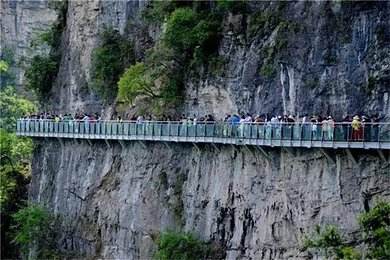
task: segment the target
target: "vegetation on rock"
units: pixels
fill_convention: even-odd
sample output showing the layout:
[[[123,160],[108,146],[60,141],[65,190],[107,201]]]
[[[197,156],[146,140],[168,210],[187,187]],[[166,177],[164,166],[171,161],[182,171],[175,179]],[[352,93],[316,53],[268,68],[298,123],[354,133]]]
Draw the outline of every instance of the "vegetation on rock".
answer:
[[[217,247],[208,242],[205,242],[197,238],[191,233],[184,233],[178,232],[168,231],[160,234],[157,242],[158,246],[157,252],[155,254],[155,259],[161,260],[180,259],[185,260],[212,259],[222,259],[224,254],[221,254],[221,250]]]
[[[147,97],[152,105],[153,112],[157,114],[169,108],[179,105],[182,99],[182,94],[184,90],[184,81],[186,76],[193,70],[202,66],[207,68],[210,60],[217,60],[210,58],[215,56],[218,45],[221,32],[221,25],[223,14],[229,10],[229,7],[222,8],[212,8],[204,3],[172,1],[165,2],[153,2],[144,13],[145,19],[155,22],[160,22],[165,21],[165,29],[160,41],[152,48],[148,50],[141,71],[139,63],[128,68],[119,81],[119,90],[118,101],[126,103],[130,103],[134,101],[136,97]],[[137,73],[136,80],[129,80],[129,75],[133,75]]]
[[[326,226],[323,230],[317,225],[315,234],[310,237],[306,237],[304,241],[303,248],[304,250],[315,249],[325,254],[325,256],[337,259],[360,259],[364,255],[370,259],[390,259],[390,203],[382,202],[378,202],[376,206],[369,211],[361,214],[358,218],[360,229],[360,233],[361,237],[360,241],[364,242],[366,250],[360,252],[358,245],[354,246],[346,242],[336,226]]]
[[[0,54],[0,88],[4,88],[8,86],[13,85],[15,82],[15,76],[10,72],[9,67],[13,66],[15,62],[14,61],[14,55],[11,49],[4,47],[3,47]]]
[[[95,48],[92,55],[91,82],[91,86],[103,100],[109,103],[113,101],[117,94],[117,83],[121,74],[124,72],[125,68],[134,62],[134,54],[132,42],[119,34],[119,32],[111,28],[105,28],[100,36],[101,40],[99,47]]]
[[[40,259],[53,259],[57,258],[56,247],[54,238],[56,233],[55,221],[55,217],[49,213],[49,211],[43,207],[37,204],[29,204],[11,216],[16,224],[14,227],[15,233],[14,243],[20,246],[23,254],[27,256],[29,249],[35,250],[36,257]]]
[[[35,92],[39,99],[43,100],[49,96],[52,85],[57,76],[61,59],[61,42],[62,34],[66,25],[67,1],[55,1],[51,2],[52,8],[56,10],[58,15],[57,21],[52,25],[50,29],[39,35],[37,42],[32,43],[40,45],[46,44],[50,48],[50,52],[47,54],[37,55],[33,57],[25,73],[27,88]]]

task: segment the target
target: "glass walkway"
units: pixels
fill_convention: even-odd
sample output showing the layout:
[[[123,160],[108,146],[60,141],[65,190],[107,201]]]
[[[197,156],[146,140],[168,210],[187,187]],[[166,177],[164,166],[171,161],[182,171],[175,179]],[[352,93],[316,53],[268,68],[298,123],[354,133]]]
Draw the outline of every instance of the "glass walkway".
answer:
[[[390,149],[390,123],[376,123],[364,124],[358,129],[353,129],[350,123],[335,123],[334,127],[326,126],[320,124],[304,123],[279,123],[275,124],[265,123],[255,123],[233,124],[218,122],[177,122],[146,121],[141,123],[130,121],[75,121],[77,120],[55,122],[54,120],[26,119],[18,119],[16,134],[20,136],[54,138],[91,139],[112,140],[129,140],[152,141],[225,144],[242,145],[249,145],[279,147],[299,147],[346,148],[381,149]]]

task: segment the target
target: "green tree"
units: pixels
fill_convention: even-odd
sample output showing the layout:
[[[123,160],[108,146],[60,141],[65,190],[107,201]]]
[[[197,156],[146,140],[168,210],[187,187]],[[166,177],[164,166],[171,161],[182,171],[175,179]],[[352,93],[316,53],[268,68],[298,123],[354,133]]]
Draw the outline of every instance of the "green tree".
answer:
[[[35,91],[39,98],[42,99],[47,98],[50,92],[52,85],[55,80],[57,76],[58,68],[59,64],[57,60],[55,60],[51,55],[45,56],[40,56],[38,55],[33,57],[31,62],[25,73],[27,85],[28,89]]]
[[[359,223],[363,232],[363,238],[364,242],[368,245],[368,257],[375,259],[390,259],[390,203],[380,202],[373,208],[368,212],[362,214],[359,218]]]
[[[155,255],[155,259],[162,260],[169,260],[173,259],[180,260],[190,260],[207,259],[207,256],[210,256],[211,248],[209,245],[195,237],[192,233],[180,233],[168,231],[161,234],[158,240],[158,247],[157,251]]]
[[[0,109],[1,113],[0,122],[0,199],[1,225],[1,239],[2,243],[1,250],[1,259],[12,259],[20,257],[18,247],[11,243],[13,235],[9,228],[14,224],[11,215],[21,208],[27,198],[27,186],[30,180],[30,165],[33,146],[31,139],[18,137],[14,134],[17,119],[26,114],[34,112],[36,108],[34,104],[28,100],[18,95],[12,87],[9,86],[0,90]],[[6,70],[8,66],[5,61],[6,66],[3,66],[2,70]]]
[[[5,130],[9,132],[14,132],[16,128],[16,120],[28,114],[35,112],[37,108],[35,104],[28,100],[16,94],[15,90],[11,86],[1,90],[0,93],[0,109],[1,113],[0,122],[0,127]]]
[[[198,37],[194,33],[194,29],[198,24],[198,18],[196,12],[189,8],[179,8],[174,11],[169,18],[167,24],[165,33],[164,38],[169,47],[173,48],[179,52],[185,52],[189,50],[194,48],[198,43]]]
[[[150,77],[148,74],[147,69],[143,63],[137,63],[129,67],[121,77],[118,83],[119,90],[118,95],[118,100],[122,102],[132,103],[137,96],[145,96],[154,97],[156,96],[155,91],[152,86],[153,86],[153,81],[152,83]]]
[[[0,61],[0,72],[6,72],[8,69],[8,65],[5,61],[1,60]]]
[[[390,203],[386,202],[379,202],[369,212],[363,213],[358,217],[359,223],[359,230],[362,237],[360,241],[364,242],[368,252],[367,256],[371,259],[390,259]],[[348,259],[352,260],[356,259],[360,259],[362,254],[359,251],[359,247],[354,247],[345,242],[336,226],[326,226],[323,230],[317,225],[315,234],[305,238],[303,246],[303,250],[316,249],[324,252],[327,257],[333,257],[337,259]]]
[[[334,257],[337,259],[359,259],[359,254],[354,250],[350,247],[344,244],[343,239],[337,227],[336,226],[328,225],[322,231],[319,225],[316,228],[316,234],[312,235],[312,239],[307,237],[304,241],[304,245],[303,247],[305,251],[311,248],[323,250],[326,257]]]
[[[117,94],[117,83],[121,74],[122,74],[125,68],[134,62],[134,55],[133,44],[119,34],[119,32],[111,28],[105,28],[101,35],[101,43],[99,47],[95,48],[92,55],[91,84],[92,88],[107,102],[113,101]]]
[[[49,211],[40,205],[36,204],[30,204],[13,214],[12,216],[16,225],[13,227],[15,231],[15,237],[13,242],[20,246],[24,254],[26,254],[31,246],[38,250],[37,255],[38,258],[52,258],[55,254],[54,235],[55,237],[55,219],[53,215],[49,213]]]

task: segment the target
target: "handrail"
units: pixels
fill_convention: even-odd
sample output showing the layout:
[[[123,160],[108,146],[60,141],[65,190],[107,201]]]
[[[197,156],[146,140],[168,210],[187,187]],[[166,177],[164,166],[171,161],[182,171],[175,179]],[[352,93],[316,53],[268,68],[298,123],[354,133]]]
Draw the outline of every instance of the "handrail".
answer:
[[[312,147],[310,146],[335,148],[339,147],[370,148],[390,149],[390,122],[372,123],[363,123],[355,130],[350,123],[341,123],[337,122],[329,124],[307,122],[303,123],[299,122],[290,123],[284,122],[247,122],[239,123],[212,121],[141,121],[95,120],[64,120],[42,119],[18,119],[16,133],[20,136],[97,139],[149,140],[160,141],[201,142],[266,145]]]
[[[36,121],[40,122],[44,121],[51,122],[89,122],[94,123],[98,122],[119,123],[165,123],[163,124],[174,123],[181,124],[186,123],[207,124],[233,124],[240,125],[238,124],[257,125],[273,125],[273,124],[277,125],[281,124],[282,125],[290,125],[305,124],[310,125],[314,124],[319,125],[323,124],[323,122],[298,122],[300,121],[292,122],[273,122],[269,121],[265,122],[236,122],[214,121],[208,121],[190,120],[186,119],[181,121],[170,121],[148,120],[144,120],[140,121],[136,120],[106,120],[90,119],[86,120],[80,119],[62,119],[58,121],[54,119],[36,119],[25,118],[21,119],[18,119],[18,121],[28,121],[32,122]],[[390,122],[359,122],[363,125],[390,125]],[[353,122],[334,122],[331,124],[338,125],[351,125]]]

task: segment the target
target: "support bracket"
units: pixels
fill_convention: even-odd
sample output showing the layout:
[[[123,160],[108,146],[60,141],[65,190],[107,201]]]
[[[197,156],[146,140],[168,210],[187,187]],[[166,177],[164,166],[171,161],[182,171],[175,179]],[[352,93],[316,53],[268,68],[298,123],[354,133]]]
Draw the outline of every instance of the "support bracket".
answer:
[[[106,139],[104,139],[106,144],[108,148],[111,148],[111,146],[108,140]]]
[[[286,151],[290,156],[295,156],[295,153],[293,149],[289,147],[282,147],[282,149]]]
[[[257,150],[259,150],[267,159],[271,160],[271,157],[267,151],[265,151],[263,147],[259,146],[255,146]]]
[[[168,148],[166,149],[172,150],[171,146],[167,143],[169,142],[164,141],[163,144]]]
[[[138,141],[143,148],[146,149],[147,147],[144,142],[139,140],[140,141]]]
[[[357,164],[357,161],[355,157],[352,153],[350,149],[347,148],[346,151],[348,156],[354,164]]]
[[[335,164],[335,160],[334,159],[325,149],[321,148],[320,149],[320,150],[325,157],[330,161]]]
[[[56,139],[57,139],[61,146],[63,146],[63,140],[62,139],[57,137]]]
[[[215,143],[211,143],[214,148],[219,152],[220,152],[220,150]]]
[[[388,162],[382,150],[379,149],[377,150],[380,157],[383,161],[383,162],[387,163]]]
[[[124,141],[122,140],[118,140],[118,141],[124,151],[125,147],[126,149],[126,145]]]
[[[200,152],[200,148],[199,147],[196,143],[192,143],[195,148],[197,151],[198,152]]]

